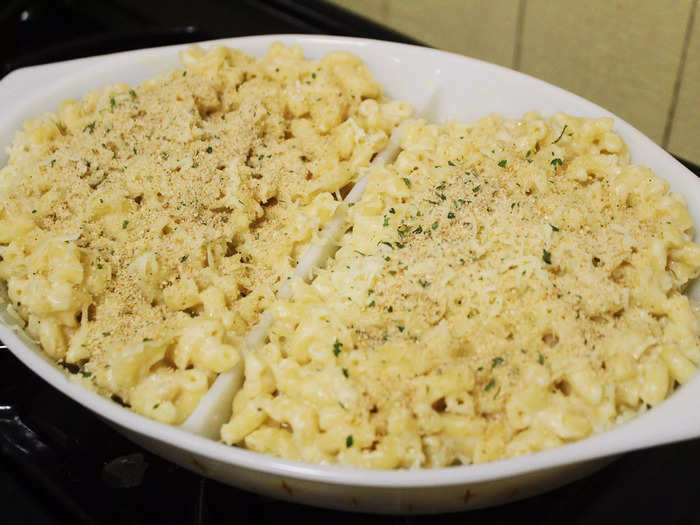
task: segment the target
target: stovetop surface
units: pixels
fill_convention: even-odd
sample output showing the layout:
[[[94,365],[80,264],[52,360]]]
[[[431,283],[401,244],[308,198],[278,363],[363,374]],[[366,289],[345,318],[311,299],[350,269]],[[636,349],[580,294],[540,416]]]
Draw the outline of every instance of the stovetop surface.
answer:
[[[490,509],[434,516],[414,517],[378,516],[344,513],[273,500],[209,480],[167,462],[131,443],[93,414],[45,383],[5,350],[0,350],[0,515],[5,523],[74,524],[102,523],[111,524],[182,523],[191,524],[279,522],[388,524],[393,523],[437,523],[508,524],[512,523],[571,524],[605,523],[623,520],[633,524],[700,523],[697,507],[697,474],[700,470],[700,439],[627,454],[594,475],[544,495]],[[46,1],[12,1],[0,10],[0,77],[19,67],[131,49],[227,37],[272,33],[320,33],[367,37],[415,43],[412,39],[320,2],[285,0],[251,1],[199,0],[196,4],[179,0],[142,2],[127,0],[93,2],[78,0]],[[699,167],[686,164],[700,176]]]

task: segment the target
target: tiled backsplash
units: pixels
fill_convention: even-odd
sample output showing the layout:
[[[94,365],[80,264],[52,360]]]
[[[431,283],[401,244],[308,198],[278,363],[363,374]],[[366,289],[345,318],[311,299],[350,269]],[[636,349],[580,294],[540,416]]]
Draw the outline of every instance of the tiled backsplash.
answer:
[[[333,3],[367,17],[435,47],[496,63],[525,72],[588,98],[622,117],[668,150],[695,163],[700,163],[700,14],[697,0],[593,0],[586,2],[569,0],[327,0]]]

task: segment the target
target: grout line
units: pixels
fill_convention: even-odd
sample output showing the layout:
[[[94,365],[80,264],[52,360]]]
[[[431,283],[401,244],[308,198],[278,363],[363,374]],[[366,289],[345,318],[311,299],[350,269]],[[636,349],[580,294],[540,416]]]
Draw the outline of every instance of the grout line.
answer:
[[[515,40],[512,61],[512,68],[520,71],[522,51],[522,41],[525,16],[526,0],[519,0],[518,3],[516,18],[515,35]]]
[[[677,108],[681,85],[684,73],[691,36],[693,28],[698,0],[691,3],[691,9],[688,18],[683,43],[678,70],[674,85],[671,101],[669,107],[662,140],[662,147],[667,150]]]

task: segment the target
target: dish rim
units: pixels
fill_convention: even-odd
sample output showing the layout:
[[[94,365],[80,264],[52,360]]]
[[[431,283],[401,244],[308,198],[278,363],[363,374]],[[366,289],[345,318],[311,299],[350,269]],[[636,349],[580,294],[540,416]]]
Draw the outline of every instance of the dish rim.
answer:
[[[91,391],[68,378],[68,374],[42,352],[32,349],[27,337],[0,322],[0,338],[17,358],[55,388],[103,418],[130,432],[230,466],[284,477],[335,485],[382,488],[410,488],[466,485],[536,472],[609,456],[646,447],[700,436],[700,420],[688,422],[693,399],[700,397],[700,377],[696,376],[674,392],[657,407],[609,430],[548,450],[486,463],[428,469],[378,470],[344,466],[323,465],[290,460],[226,445],[147,418]],[[617,128],[663,153],[669,167],[695,180],[694,194],[700,195],[700,180],[668,153],[627,122],[601,107],[568,91],[521,72],[462,55],[420,46],[369,39],[323,35],[275,34],[246,37],[238,37],[142,49],[84,58],[14,70],[0,81],[0,103],[5,102],[3,88],[25,75],[51,70],[56,71],[67,65],[85,66],[117,57],[136,60],[149,54],[167,55],[196,44],[204,46],[223,45],[234,47],[250,43],[282,41],[287,44],[312,45],[347,45],[349,50],[370,46],[399,49],[412,53],[477,63],[478,67],[527,78],[537,86],[558,91],[604,116],[613,116]],[[51,91],[40,95],[45,86],[39,86],[29,99],[51,97]],[[673,426],[664,423],[681,423],[686,415],[685,425]],[[0,118],[0,132],[5,121],[11,118]]]

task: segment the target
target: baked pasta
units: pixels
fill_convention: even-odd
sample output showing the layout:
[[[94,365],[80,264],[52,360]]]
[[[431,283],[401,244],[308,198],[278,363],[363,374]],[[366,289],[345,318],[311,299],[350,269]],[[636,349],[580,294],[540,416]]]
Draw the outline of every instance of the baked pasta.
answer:
[[[373,168],[363,198],[349,209],[349,228],[336,255],[311,284],[295,280],[293,299],[277,301],[270,306],[275,318],[267,344],[245,356],[245,383],[234,400],[232,420],[222,428],[223,441],[257,451],[309,462],[389,469],[435,467],[484,462],[551,448],[605,430],[657,404],[694,374],[700,357],[697,310],[683,293],[688,282],[700,273],[700,246],[691,242],[693,226],[683,199],[648,169],[630,164],[625,143],[612,131],[612,119],[584,119],[556,113],[549,121],[531,112],[517,121],[490,115],[473,124],[411,122],[404,133],[401,152],[394,164]]]
[[[338,194],[386,143],[393,128],[411,112],[408,105],[383,99],[381,88],[361,61],[351,53],[333,52],[318,61],[306,60],[299,48],[275,44],[262,59],[219,46],[206,52],[197,46],[182,53],[183,69],[169,71],[136,87],[118,84],[87,93],[81,101],[65,101],[56,112],[31,120],[18,132],[10,149],[8,163],[0,172],[0,277],[6,282],[10,311],[49,356],[71,369],[86,385],[131,406],[135,411],[166,423],[180,423],[189,415],[216,375],[239,362],[245,334],[293,271],[299,256],[338,207]]]
[[[0,172],[0,278],[6,283],[7,309],[46,352],[85,385],[159,421],[176,425],[187,418],[218,374],[244,361],[244,384],[234,399],[232,417],[220,430],[224,443],[291,459],[374,468],[429,468],[484,462],[547,449],[611,428],[658,404],[695,373],[700,356],[697,307],[683,294],[690,280],[700,275],[700,246],[692,242],[693,225],[682,198],[646,168],[630,164],[626,145],[612,130],[612,120],[531,113],[512,121],[491,114],[475,123],[408,121],[410,106],[386,98],[360,59],[338,51],[318,61],[305,60],[299,48],[276,44],[260,59],[226,48],[192,48],[182,54],[183,66],[136,86],[111,85],[31,121],[15,136],[8,163]],[[347,217],[347,228],[335,254],[309,284],[296,275],[297,262],[332,217]],[[402,121],[402,150],[394,162],[367,167]],[[267,310],[274,320],[261,347],[247,348],[244,337]],[[343,203],[341,197],[361,175],[368,175],[367,189],[357,203]],[[292,296],[278,293],[289,282]]]

